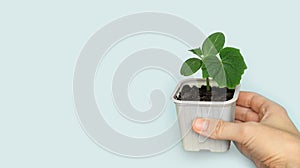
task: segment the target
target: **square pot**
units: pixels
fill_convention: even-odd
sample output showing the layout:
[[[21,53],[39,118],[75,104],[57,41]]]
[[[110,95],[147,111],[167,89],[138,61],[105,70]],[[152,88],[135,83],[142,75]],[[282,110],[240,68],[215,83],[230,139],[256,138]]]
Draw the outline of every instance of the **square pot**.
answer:
[[[187,151],[193,151],[208,150],[212,152],[224,152],[229,150],[230,145],[230,141],[222,140],[214,140],[200,135],[196,133],[192,130],[192,123],[194,119],[198,117],[219,119],[226,121],[234,121],[235,115],[235,109],[236,101],[239,95],[240,85],[236,86],[233,98],[227,101],[184,101],[176,99],[184,85],[200,87],[207,84],[205,79],[198,79],[194,78],[181,81],[177,86],[172,96],[172,99],[176,106],[177,115],[182,139],[183,148]],[[210,86],[218,86],[217,83],[210,79]]]

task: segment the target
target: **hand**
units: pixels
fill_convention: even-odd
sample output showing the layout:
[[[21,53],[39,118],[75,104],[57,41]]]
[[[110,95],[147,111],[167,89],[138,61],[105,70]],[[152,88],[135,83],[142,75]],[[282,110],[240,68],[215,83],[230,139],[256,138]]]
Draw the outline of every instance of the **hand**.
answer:
[[[289,118],[285,109],[279,105],[269,100],[262,96],[255,93],[245,92],[241,92],[237,101],[235,120],[234,123],[211,119],[198,118],[193,121],[193,130],[198,133],[213,139],[226,140],[231,140],[235,142],[235,144],[239,150],[241,152],[255,163],[257,167],[300,167],[300,135],[297,129]]]

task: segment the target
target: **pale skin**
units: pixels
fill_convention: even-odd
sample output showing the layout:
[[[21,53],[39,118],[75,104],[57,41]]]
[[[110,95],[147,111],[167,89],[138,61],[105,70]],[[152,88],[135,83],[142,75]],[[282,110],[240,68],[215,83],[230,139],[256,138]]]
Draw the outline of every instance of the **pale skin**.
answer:
[[[233,140],[239,151],[254,162],[256,166],[260,168],[265,167],[280,167],[289,168],[300,167],[300,133],[290,119],[285,109],[281,106],[256,93],[248,92],[241,92],[236,104],[236,109],[235,122],[227,122],[220,120],[200,118],[195,119],[193,123],[193,130],[198,133],[213,139],[226,140]]]

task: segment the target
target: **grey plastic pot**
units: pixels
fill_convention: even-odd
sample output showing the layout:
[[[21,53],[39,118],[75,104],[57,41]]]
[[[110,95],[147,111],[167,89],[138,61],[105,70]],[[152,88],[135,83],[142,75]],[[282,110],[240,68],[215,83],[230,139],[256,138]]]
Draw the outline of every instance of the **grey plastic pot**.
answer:
[[[205,79],[199,79],[193,78],[181,81],[177,86],[172,96],[172,99],[176,106],[177,115],[182,139],[183,148],[187,151],[193,151],[208,150],[212,152],[225,152],[229,150],[230,146],[230,141],[220,140],[215,140],[207,138],[196,133],[192,129],[192,123],[194,119],[198,117],[211,118],[218,119],[226,121],[234,121],[236,100],[237,100],[240,88],[239,84],[235,89],[234,95],[232,99],[227,101],[219,102],[197,101],[184,101],[176,99],[181,90],[184,85],[187,85],[201,87],[202,85],[206,85]],[[214,81],[210,80],[211,86],[218,86]]]

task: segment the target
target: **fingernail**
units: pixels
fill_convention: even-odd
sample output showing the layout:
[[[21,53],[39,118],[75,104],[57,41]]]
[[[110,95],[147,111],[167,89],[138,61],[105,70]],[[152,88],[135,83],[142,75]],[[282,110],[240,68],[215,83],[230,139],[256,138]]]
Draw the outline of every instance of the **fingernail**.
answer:
[[[194,119],[193,128],[197,130],[194,130],[198,132],[206,131],[208,128],[208,121],[205,119],[196,119],[195,121]]]

